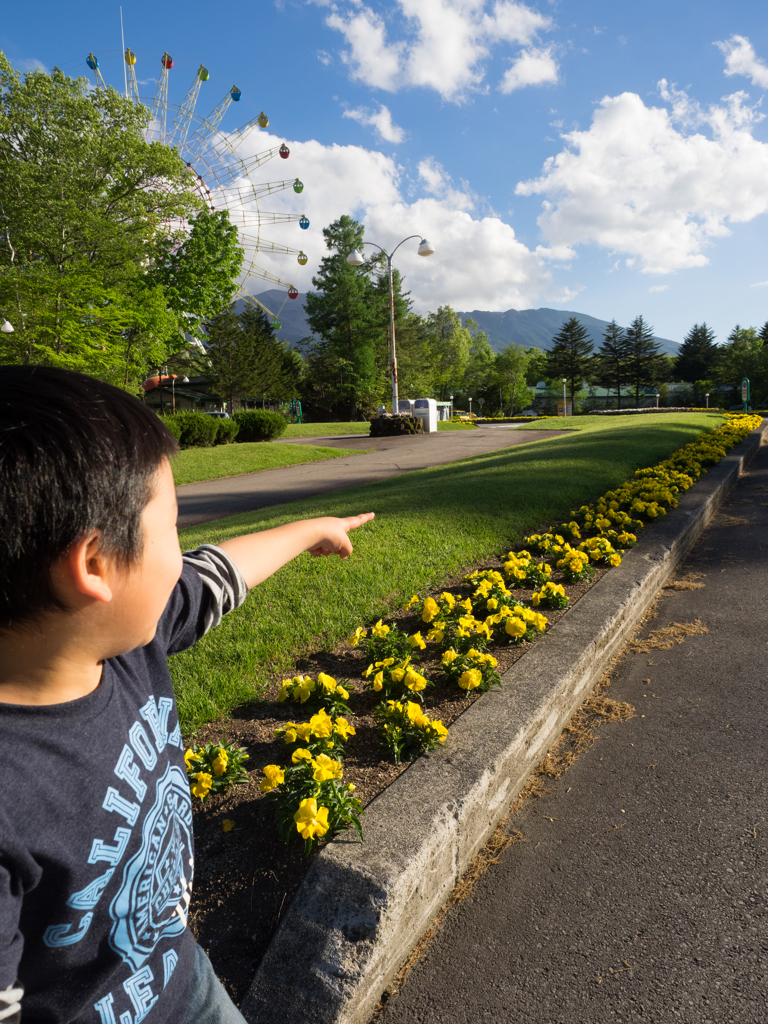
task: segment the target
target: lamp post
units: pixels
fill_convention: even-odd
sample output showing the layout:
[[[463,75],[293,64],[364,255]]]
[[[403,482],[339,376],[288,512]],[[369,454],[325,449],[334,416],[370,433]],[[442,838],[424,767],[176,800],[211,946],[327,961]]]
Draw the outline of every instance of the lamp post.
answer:
[[[418,247],[418,255],[427,257],[433,254],[435,250],[426,239],[418,235],[412,235],[402,240],[390,254],[376,243],[368,242],[363,242],[362,245],[372,245],[385,255],[387,261],[389,281],[390,313],[390,326],[392,353],[391,373],[392,377],[392,416],[398,415],[399,410],[397,367],[396,352],[394,306],[392,259],[399,246],[414,238],[422,238]],[[356,267],[362,266],[365,261],[363,256],[359,249],[354,249],[347,258],[347,263]]]
[[[562,378],[563,388],[563,413],[564,417],[567,416],[567,411],[566,388],[567,378]]]
[[[450,404],[451,402],[450,416],[451,422],[453,419],[453,403],[454,395],[450,393]]]
[[[706,403],[706,407],[708,410],[709,402],[709,393],[706,393],[705,395]]]
[[[175,383],[176,377],[174,374],[171,379],[172,379],[172,403],[173,413],[175,414],[176,410],[175,405]],[[185,376],[181,376],[180,383],[189,383],[189,378]]]
[[[660,394],[661,393],[657,392],[655,398],[656,396],[656,408],[660,407],[659,406],[659,402]]]
[[[469,415],[471,419],[472,413],[472,399],[473,398],[469,397]]]

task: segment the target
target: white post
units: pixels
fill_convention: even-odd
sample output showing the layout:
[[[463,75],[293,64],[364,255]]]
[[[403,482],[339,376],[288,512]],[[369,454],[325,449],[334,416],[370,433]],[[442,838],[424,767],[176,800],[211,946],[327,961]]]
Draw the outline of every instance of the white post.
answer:
[[[706,393],[705,395],[706,403],[706,407],[708,410],[709,397],[709,393]]]
[[[566,386],[567,378],[562,378],[563,388],[563,413],[564,417],[567,416],[567,409]]]

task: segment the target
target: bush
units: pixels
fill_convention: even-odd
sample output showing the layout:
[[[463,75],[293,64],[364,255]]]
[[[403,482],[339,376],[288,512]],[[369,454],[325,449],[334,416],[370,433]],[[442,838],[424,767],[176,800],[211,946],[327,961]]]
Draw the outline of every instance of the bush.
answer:
[[[239,433],[239,426],[236,420],[219,418],[214,420],[217,424],[217,431],[215,441],[215,445],[225,444],[229,444],[235,441]]]
[[[216,419],[201,412],[189,411],[183,411],[172,415],[163,417],[163,421],[179,442],[181,448],[198,447],[210,447],[216,443],[218,428],[218,423]]]
[[[370,437],[384,436],[403,435],[423,433],[423,422],[421,418],[398,415],[397,417],[383,416],[371,420]]]
[[[286,420],[281,414],[265,410],[248,410],[234,413],[234,422],[239,426],[238,441],[245,442],[269,441],[281,436],[285,432],[287,425]]]

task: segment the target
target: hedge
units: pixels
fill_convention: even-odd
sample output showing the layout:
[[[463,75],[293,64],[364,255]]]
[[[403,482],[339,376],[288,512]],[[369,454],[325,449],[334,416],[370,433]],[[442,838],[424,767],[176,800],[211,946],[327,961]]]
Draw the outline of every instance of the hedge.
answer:
[[[247,410],[234,413],[234,422],[239,426],[238,441],[246,442],[270,441],[282,435],[286,430],[287,422],[281,414],[265,410]]]

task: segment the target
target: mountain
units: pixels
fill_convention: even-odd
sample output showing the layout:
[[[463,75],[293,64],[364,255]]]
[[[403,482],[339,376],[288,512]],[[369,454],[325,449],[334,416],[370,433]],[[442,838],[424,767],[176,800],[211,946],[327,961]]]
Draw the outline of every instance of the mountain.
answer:
[[[471,317],[486,334],[493,351],[499,351],[511,342],[528,346],[534,346],[546,351],[550,348],[552,339],[566,321],[573,316],[577,317],[587,330],[597,349],[602,341],[602,334],[608,322],[583,313],[545,308],[518,310],[511,309],[503,312],[475,310],[471,312],[457,312],[463,321]],[[282,328],[277,332],[278,337],[287,341],[293,346],[311,333],[306,321],[303,305],[305,296],[301,295],[295,300],[287,299],[287,293],[280,289],[270,289],[255,296],[282,321]],[[663,352],[676,357],[680,343],[656,336]],[[244,304],[243,300],[238,300],[236,306],[238,313]]]
[[[546,351],[551,347],[552,338],[569,318],[576,317],[586,329],[597,349],[602,342],[602,334],[608,322],[582,313],[546,308],[522,310],[511,309],[504,312],[493,312],[477,310],[470,312],[457,312],[463,321],[471,317],[486,334],[493,351],[499,351],[511,342],[529,347],[534,346]],[[662,352],[674,356],[678,355],[679,343],[656,336]]]

